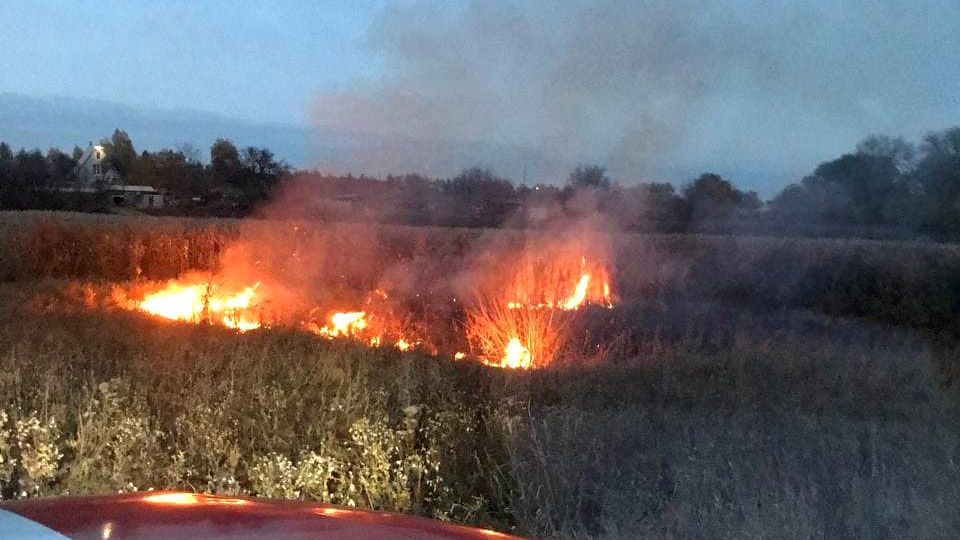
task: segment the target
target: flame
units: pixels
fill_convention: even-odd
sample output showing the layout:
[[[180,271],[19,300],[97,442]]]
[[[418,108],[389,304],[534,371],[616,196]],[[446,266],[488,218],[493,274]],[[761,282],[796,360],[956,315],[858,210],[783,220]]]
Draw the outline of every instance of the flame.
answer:
[[[500,367],[505,367],[513,369],[521,368],[522,369],[528,369],[531,365],[531,358],[529,349],[521,344],[519,338],[513,337],[509,341],[506,347],[505,353],[500,363]]]
[[[254,298],[260,283],[249,286],[234,294],[221,294],[212,283],[203,283],[186,285],[176,282],[170,282],[165,289],[147,295],[136,306],[140,310],[156,316],[176,321],[195,322],[206,320],[219,323],[227,327],[243,331],[259,328],[261,323],[247,312],[254,307]]]
[[[547,243],[529,247],[514,257],[505,256],[500,259],[502,267],[493,272],[494,279],[483,285],[474,302],[466,305],[466,338],[470,349],[453,352],[453,360],[462,360],[469,354],[487,365],[513,369],[539,368],[551,364],[564,346],[569,313],[589,305],[612,307],[614,301],[608,268],[581,243],[575,248]],[[248,286],[232,287],[221,283],[220,277],[198,277],[173,281],[136,301],[120,304],[161,318],[192,323],[211,323],[244,332],[282,321],[299,326],[325,339],[351,339],[375,347],[390,346],[404,352],[419,348],[435,355],[439,352],[425,336],[433,335],[412,322],[407,299],[396,300],[383,288],[372,289],[362,301],[338,306],[337,311],[305,304],[299,296],[281,286],[271,284],[269,292],[259,281]],[[271,307],[269,320],[265,316],[264,305]],[[228,266],[224,273],[236,277]]]
[[[353,312],[337,312],[331,315],[329,324],[317,329],[316,334],[331,338],[340,337],[354,337],[359,335],[361,331],[367,327],[367,323],[365,319],[366,313],[362,311],[357,311]]]
[[[489,366],[517,369],[526,369],[543,367],[551,363],[561,347],[567,322],[557,315],[558,310],[548,309],[511,309],[502,303],[490,302],[481,304],[476,308],[468,312],[467,329],[468,340],[480,351],[479,360]]]
[[[404,352],[422,344],[421,340],[411,338],[399,331],[389,331],[385,321],[386,317],[378,317],[372,314],[368,317],[366,311],[352,311],[350,312],[335,312],[328,317],[328,323],[323,326],[312,322],[304,323],[304,327],[315,334],[331,339],[338,338],[350,338],[365,342],[374,347],[378,347],[386,341],[392,342],[393,346],[399,350]],[[386,293],[378,290],[374,293],[382,298],[386,298]]]
[[[481,362],[492,366],[516,369],[527,369],[546,366],[551,363],[562,345],[566,322],[552,313],[575,311],[586,305],[600,305],[612,308],[613,300],[607,269],[582,255],[578,258],[560,257],[541,261],[546,255],[534,252],[521,258],[514,271],[514,276],[507,289],[510,293],[505,301],[487,298],[481,302],[481,306],[468,315],[468,339],[481,350]]]
[[[558,309],[566,311],[575,310],[586,304],[603,305],[612,308],[613,302],[609,282],[609,276],[606,269],[581,256],[578,264],[572,264],[557,260],[544,264],[538,264],[532,260],[523,261],[524,269],[516,273],[512,285],[507,289],[514,292],[506,302],[509,309]]]
[[[573,310],[579,308],[583,303],[586,297],[590,280],[590,274],[583,274],[579,280],[574,290],[573,294],[569,297],[561,304],[560,308],[564,310]]]

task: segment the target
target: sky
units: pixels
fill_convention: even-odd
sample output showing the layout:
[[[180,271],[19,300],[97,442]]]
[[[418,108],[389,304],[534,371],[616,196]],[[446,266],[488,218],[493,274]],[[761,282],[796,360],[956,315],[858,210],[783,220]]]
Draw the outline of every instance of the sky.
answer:
[[[0,74],[0,91],[28,94],[100,99],[129,105],[207,111],[244,119],[305,125],[314,93],[345,83],[376,68],[363,49],[366,29],[383,2],[366,0],[339,2],[316,0],[270,2],[235,0],[172,1],[109,1],[0,0]]]
[[[329,169],[377,174],[414,171],[443,176],[472,165],[485,165],[514,180],[555,181],[577,163],[601,163],[620,182],[669,181],[679,184],[703,171],[719,172],[741,186],[768,196],[812,170],[819,163],[851,150],[867,134],[882,133],[918,140],[924,133],[960,124],[960,3],[955,0],[746,1],[537,0],[349,1],[68,2],[0,0],[0,92],[98,99],[136,106],[205,111],[259,122],[301,125],[331,135],[350,133],[354,150],[316,164]]]

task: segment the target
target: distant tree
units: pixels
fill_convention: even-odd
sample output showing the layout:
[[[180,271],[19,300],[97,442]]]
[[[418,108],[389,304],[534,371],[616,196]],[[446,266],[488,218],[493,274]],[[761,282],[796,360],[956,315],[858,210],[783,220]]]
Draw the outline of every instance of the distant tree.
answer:
[[[757,192],[751,190],[743,193],[739,206],[742,210],[749,211],[756,211],[761,209],[764,205]]]
[[[724,218],[730,215],[742,204],[745,195],[735,188],[731,183],[715,173],[704,173],[684,188],[683,193],[691,212],[693,220]]]
[[[23,187],[27,190],[36,190],[47,186],[50,177],[46,160],[39,150],[36,149],[31,151],[21,150],[17,153],[15,158],[16,166]]]
[[[8,144],[4,142],[0,142],[0,208],[9,208],[13,207],[13,199],[16,181],[15,176],[16,171],[14,155]]]
[[[247,147],[243,151],[240,159],[242,166],[255,175],[264,175],[277,177],[283,173],[286,166],[282,163],[275,160],[274,154],[268,148]]]
[[[960,125],[940,132],[928,134],[922,146],[922,157],[918,162],[913,176],[922,189],[918,209],[920,225],[923,230],[936,235],[954,238],[960,237]]]
[[[606,175],[605,168],[597,165],[578,165],[570,174],[568,178],[568,186],[575,189],[579,188],[609,190],[611,187],[611,181]]]
[[[856,148],[856,153],[871,156],[891,158],[900,172],[906,172],[912,169],[915,163],[916,151],[913,145],[901,138],[882,135],[870,135],[861,141]]]
[[[55,148],[50,148],[46,155],[46,160],[51,184],[55,186],[64,186],[69,184],[73,179],[73,171],[77,163],[71,156]]]
[[[445,225],[477,227],[496,227],[502,225],[517,203],[516,193],[512,184],[507,180],[496,176],[488,169],[475,167],[464,171],[446,183],[443,187],[446,203],[442,220]]]
[[[891,203],[901,198],[905,187],[901,182],[901,176],[894,158],[889,156],[859,153],[857,154],[846,154],[835,160],[820,164],[811,176],[803,180],[804,185],[809,187],[813,190],[828,191],[832,188],[838,188],[845,195],[848,202],[849,222],[867,225],[883,224],[890,221]]]
[[[183,155],[186,161],[191,164],[201,164],[201,152],[196,146],[190,143],[183,143],[176,145],[175,150]]]
[[[410,174],[399,176],[388,176],[383,196],[378,203],[379,214],[385,222],[409,225],[428,225],[433,224],[438,203],[438,192],[435,183],[422,176],[415,174]]]
[[[127,177],[135,159],[138,157],[132,141],[128,134],[124,130],[116,129],[111,137],[107,152],[107,156],[111,164],[123,177]]]
[[[79,161],[80,159],[83,155],[84,151],[80,146],[76,145],[75,145],[73,150],[72,153],[72,157],[74,161]]]
[[[0,142],[0,175],[5,175],[1,177],[6,177],[6,175],[12,174],[14,166],[14,155],[8,144],[4,142]]]
[[[213,144],[210,149],[210,164],[216,183],[221,184],[226,184],[237,175],[241,168],[241,164],[239,152],[233,142],[228,139],[218,138]]]
[[[22,149],[14,155],[6,145],[0,145],[0,173],[5,177],[0,188],[0,206],[5,208],[22,209],[39,207],[39,200],[48,186],[50,179],[46,161],[39,150],[26,151]]]
[[[147,185],[166,190],[171,195],[182,200],[190,200],[193,196],[204,196],[209,188],[207,180],[208,174],[200,163],[191,163],[181,151],[165,149],[157,152],[149,152],[145,151],[137,158],[132,167],[130,175],[130,182],[141,185]]]

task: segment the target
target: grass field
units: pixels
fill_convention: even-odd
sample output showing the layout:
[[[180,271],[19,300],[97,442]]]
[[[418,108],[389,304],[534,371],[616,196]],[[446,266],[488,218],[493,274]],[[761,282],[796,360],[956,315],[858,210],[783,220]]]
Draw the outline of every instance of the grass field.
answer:
[[[88,306],[88,290],[103,298],[114,283],[172,278],[188,270],[216,269],[229,242],[270,224],[33,214],[0,214],[0,397],[0,482],[4,498],[171,487],[313,500],[426,515],[530,535],[563,538],[951,538],[960,533],[960,420],[955,382],[960,281],[960,248],[950,245],[669,235],[621,235],[614,237],[614,281],[620,300],[613,309],[586,310],[570,324],[572,338],[603,349],[566,366],[528,372],[491,369],[473,362],[325,340],[295,329],[274,328],[239,334],[221,327],[157,321],[126,310]],[[323,246],[328,280],[359,263],[385,274],[398,265],[430,263],[437,274],[458,264],[479,244],[514,241],[523,232],[322,225],[297,230],[306,246]]]

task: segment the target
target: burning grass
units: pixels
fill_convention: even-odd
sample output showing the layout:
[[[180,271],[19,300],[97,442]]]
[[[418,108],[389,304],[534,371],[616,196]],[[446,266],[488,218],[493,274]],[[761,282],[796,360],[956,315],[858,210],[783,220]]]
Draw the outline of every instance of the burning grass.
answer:
[[[955,536],[960,527],[955,510],[960,498],[960,431],[946,391],[937,386],[926,345],[914,337],[875,327],[782,311],[753,313],[742,307],[620,302],[613,307],[570,311],[539,309],[502,311],[570,320],[565,329],[573,336],[628,329],[630,345],[602,364],[564,369],[488,370],[477,363],[438,361],[421,351],[402,354],[392,347],[371,348],[347,339],[325,340],[283,325],[241,333],[218,324],[174,324],[123,309],[89,309],[87,301],[109,302],[110,285],[47,283],[0,284],[0,374],[0,397],[6,404],[0,417],[0,489],[4,497],[97,493],[153,487],[300,499],[419,514],[550,538],[697,537],[874,537],[895,529],[901,537]],[[77,309],[23,301],[68,290]]]
[[[467,328],[467,337],[479,353],[485,364],[498,367],[518,369],[540,368],[551,364],[562,347],[565,336],[565,328],[564,317],[552,309],[520,309],[512,308],[501,302],[482,304],[468,313]]]
[[[789,311],[796,306],[945,330],[956,321],[954,287],[960,266],[955,247],[691,236],[622,236],[614,239],[616,258],[575,233],[555,243],[538,243],[521,233],[383,227],[364,233],[337,225],[306,228],[272,223],[272,236],[240,257],[226,256],[245,226],[203,229],[172,221],[160,228],[115,219],[27,228],[1,240],[18,258],[0,270],[10,282],[0,286],[0,413],[0,493],[4,497],[96,493],[152,487],[305,499],[414,513],[546,537],[926,537],[959,535],[960,440],[954,387],[940,385],[932,365],[956,364],[956,348],[938,354],[932,343],[884,326]],[[145,316],[141,304],[163,290],[187,298],[171,317]],[[430,346],[444,356],[473,356],[489,364],[548,369],[487,369],[478,362],[437,361]],[[565,364],[597,346],[609,351],[604,362]],[[455,288],[454,275],[478,267],[467,287]],[[83,276],[97,283],[36,280],[43,276]],[[256,330],[231,329],[224,317],[258,323]],[[478,265],[469,255],[485,252],[494,263]]]
[[[415,349],[460,359],[470,354],[489,366],[513,369],[531,369],[549,366],[563,349],[567,339],[566,324],[580,308],[590,305],[613,306],[611,271],[596,246],[609,243],[609,236],[581,227],[560,240],[537,234],[518,244],[491,244],[444,281],[429,283],[416,279],[424,267],[400,265],[382,270],[354,266],[340,269],[341,273],[332,280],[329,275],[304,275],[304,271],[326,260],[313,252],[325,250],[323,243],[312,248],[298,237],[300,226],[286,226],[282,232],[274,229],[235,241],[227,246],[217,272],[188,274],[160,285],[141,282],[114,295],[117,305],[153,316],[183,323],[220,325],[243,332],[270,327],[297,327],[323,338],[353,340],[372,346],[391,346],[403,351]],[[457,277],[480,275],[483,279],[469,278],[471,295],[457,293]],[[293,236],[286,243],[280,238],[286,233]],[[493,265],[481,261],[485,258],[497,260]]]

